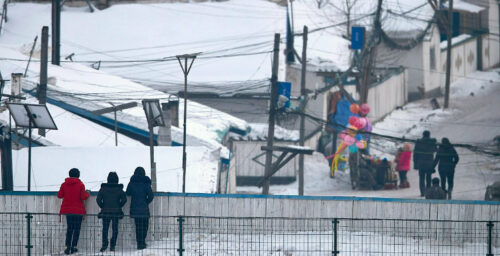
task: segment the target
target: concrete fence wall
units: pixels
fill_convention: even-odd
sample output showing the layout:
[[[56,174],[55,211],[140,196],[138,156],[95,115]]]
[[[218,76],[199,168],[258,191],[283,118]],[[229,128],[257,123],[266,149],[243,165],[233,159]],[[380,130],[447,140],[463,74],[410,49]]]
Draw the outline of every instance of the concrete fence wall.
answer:
[[[239,217],[278,217],[283,219],[272,223],[277,232],[293,232],[303,230],[314,230],[315,221],[302,221],[292,218],[311,218],[396,219],[473,221],[500,221],[500,202],[468,201],[434,201],[374,198],[336,197],[308,197],[284,196],[193,194],[158,193],[150,207],[152,217],[150,221],[148,240],[161,242],[178,237],[178,225],[176,216]],[[27,223],[24,212],[41,213],[52,213],[52,215],[35,214],[32,220],[31,233],[33,250],[53,253],[64,248],[65,220],[57,215],[62,201],[56,197],[56,192],[0,192],[0,244],[0,254],[15,255],[25,254]],[[429,232],[423,236],[436,237],[446,237],[449,228],[455,227],[466,232],[467,226],[485,235],[486,223],[467,223],[404,221],[405,229],[411,232]],[[86,217],[82,225],[79,248],[84,251],[97,251],[101,244],[101,221],[94,215]],[[215,221],[201,221],[196,218],[187,217],[185,222],[193,226],[193,232],[230,232],[225,229],[226,224],[248,220],[219,219]],[[132,218],[126,217],[120,221],[118,244],[121,249],[135,249],[134,225]],[[345,232],[365,232],[363,221],[353,221],[341,220]],[[485,243],[486,238],[482,236],[461,236],[458,240],[452,243],[459,245],[464,242]],[[97,214],[99,210],[95,200],[96,193],[92,193],[91,198],[86,201],[87,214]],[[500,239],[495,230],[494,246],[500,245]],[[124,208],[125,214],[129,213],[129,202]],[[253,227],[252,233],[266,228]],[[370,232],[387,232],[383,230],[371,229]],[[249,231],[235,229],[236,234]],[[376,220],[369,225],[381,225]],[[262,225],[268,225],[263,221],[256,221]],[[331,223],[327,219],[323,223]]]
[[[283,196],[245,195],[233,194],[229,195],[207,194],[158,193],[150,207],[152,215],[163,216],[206,216],[229,217],[283,217],[306,218],[366,218],[399,219],[440,220],[473,221],[500,221],[500,202],[472,201],[442,201],[410,199],[364,198],[357,197]],[[0,192],[0,212],[23,212],[58,213],[62,201],[56,197],[56,192]],[[86,202],[87,214],[97,214],[99,209],[95,201],[96,192]],[[124,212],[128,214],[129,202],[124,206]]]

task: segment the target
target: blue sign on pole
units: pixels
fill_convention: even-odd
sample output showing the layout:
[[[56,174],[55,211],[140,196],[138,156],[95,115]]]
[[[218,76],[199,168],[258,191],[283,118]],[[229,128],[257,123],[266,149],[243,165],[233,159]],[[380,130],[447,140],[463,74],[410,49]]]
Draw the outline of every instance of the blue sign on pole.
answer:
[[[278,99],[277,105],[280,106],[282,106],[278,103],[280,103],[280,98],[284,98],[279,96],[283,96],[287,98],[287,100],[284,104],[283,107],[285,108],[289,108],[290,106],[290,98],[291,86],[291,82],[278,82]]]
[[[365,32],[365,28],[363,27],[352,27],[351,34],[351,49],[355,50],[359,50],[363,49],[364,43]]]

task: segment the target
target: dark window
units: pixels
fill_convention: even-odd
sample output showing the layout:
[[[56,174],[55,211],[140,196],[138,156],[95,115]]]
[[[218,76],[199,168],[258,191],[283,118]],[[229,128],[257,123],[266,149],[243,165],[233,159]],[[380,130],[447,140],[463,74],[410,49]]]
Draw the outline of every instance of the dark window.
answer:
[[[431,47],[430,50],[430,68],[431,70],[435,70],[436,68],[435,52],[435,48],[433,47]]]

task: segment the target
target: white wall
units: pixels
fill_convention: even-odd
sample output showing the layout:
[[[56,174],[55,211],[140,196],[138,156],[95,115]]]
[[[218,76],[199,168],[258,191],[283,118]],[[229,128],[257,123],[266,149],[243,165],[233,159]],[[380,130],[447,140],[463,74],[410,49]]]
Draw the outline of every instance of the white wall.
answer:
[[[233,141],[233,149],[231,159],[234,159],[234,164],[232,163],[235,169],[236,176],[264,177],[264,166],[261,165],[252,160],[255,157],[264,153],[261,149],[261,147],[266,145],[266,141]],[[273,176],[278,177],[295,177],[297,168],[297,160],[295,158],[291,160]],[[287,143],[278,142],[274,143],[275,146],[286,145],[292,145],[295,143]],[[262,155],[259,159],[260,163],[265,163],[265,155]],[[282,152],[276,152],[274,154],[278,155]]]
[[[489,30],[490,34],[487,37],[487,39],[482,41],[484,46],[485,41],[488,42],[487,54],[488,58],[486,59],[483,58],[483,68],[488,69],[500,65],[500,30],[499,13],[499,9],[497,0],[489,0],[488,19]]]
[[[423,66],[421,67],[423,76],[425,92],[428,92],[440,88],[441,84],[441,76],[443,71],[441,63],[442,59],[440,52],[440,37],[439,30],[437,26],[433,26],[430,36],[430,40],[423,42],[422,46],[423,62],[422,61]],[[431,52],[431,48],[434,48],[435,68],[431,68],[431,58],[430,54]]]
[[[423,44],[420,44],[410,50],[397,50],[389,48],[384,44],[381,44],[376,48],[377,56],[375,63],[377,67],[397,67],[402,66],[408,69],[408,93],[419,93],[419,87],[424,88],[424,77],[423,72],[424,60],[427,56],[428,59],[428,50],[424,50]],[[437,47],[435,52],[439,53],[439,47]]]
[[[458,79],[462,78],[473,72],[477,71],[477,38],[471,36],[471,38],[459,43],[452,45],[451,68],[451,84]],[[445,71],[441,73],[441,87],[444,92],[444,85],[445,87],[446,59],[447,52],[446,49],[441,51],[441,69]],[[485,45],[483,40],[483,50]]]
[[[398,74],[393,76],[377,85],[369,87],[368,98],[367,102],[370,107],[370,112],[368,116],[372,122],[378,121],[391,112],[398,106],[403,106],[407,102],[408,88],[408,71],[405,69],[404,71]]]

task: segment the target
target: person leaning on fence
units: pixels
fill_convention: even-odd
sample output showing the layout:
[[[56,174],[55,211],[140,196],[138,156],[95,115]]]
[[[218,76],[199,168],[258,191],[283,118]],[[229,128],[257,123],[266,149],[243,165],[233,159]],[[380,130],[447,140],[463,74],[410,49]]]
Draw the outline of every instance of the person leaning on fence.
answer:
[[[98,193],[96,200],[98,205],[102,209],[98,215],[99,218],[102,218],[103,223],[102,238],[102,247],[100,251],[103,252],[108,248],[108,231],[111,222],[112,224],[112,235],[110,247],[110,251],[114,251],[115,249],[118,233],[118,225],[119,219],[123,218],[124,214],[122,208],[127,201],[126,195],[123,189],[123,184],[118,184],[119,180],[118,175],[114,172],[109,172],[106,183],[101,184],[101,188]]]
[[[127,187],[126,194],[131,196],[130,212],[130,216],[134,218],[136,229],[136,234],[137,248],[141,250],[146,248],[146,244],[145,242],[147,234],[149,222],[150,213],[149,212],[149,205],[152,201],[154,196],[153,195],[151,187],[151,179],[145,175],[145,170],[141,167],[137,167],[135,170],[134,175],[131,177],[130,182]]]
[[[66,248],[64,252],[66,254],[71,254],[78,251],[77,246],[83,217],[86,213],[83,201],[89,198],[90,194],[85,189],[84,185],[79,178],[80,174],[79,170],[76,168],[72,168],[69,172],[69,176],[61,186],[59,191],[57,197],[63,199],[60,210],[60,214],[66,215],[67,225],[66,239],[65,242]]]
[[[441,187],[447,194],[447,198],[451,200],[451,195],[454,183],[454,179],[455,167],[459,160],[459,157],[454,147],[450,142],[448,138],[442,138],[441,145],[440,145],[434,161],[434,167],[438,164],[438,170],[441,180]],[[448,188],[446,188],[446,183],[448,180]]]
[[[442,200],[446,199],[446,194],[444,190],[439,186],[440,181],[438,177],[432,179],[432,186],[426,190],[425,197],[427,199],[431,199]]]
[[[413,160],[414,162],[414,168],[419,171],[419,183],[420,195],[423,196],[425,195],[425,190],[431,186],[431,177],[433,172],[435,172],[434,167],[433,169],[434,154],[436,151],[436,139],[430,137],[430,132],[426,130],[423,133],[423,137],[415,143]]]

